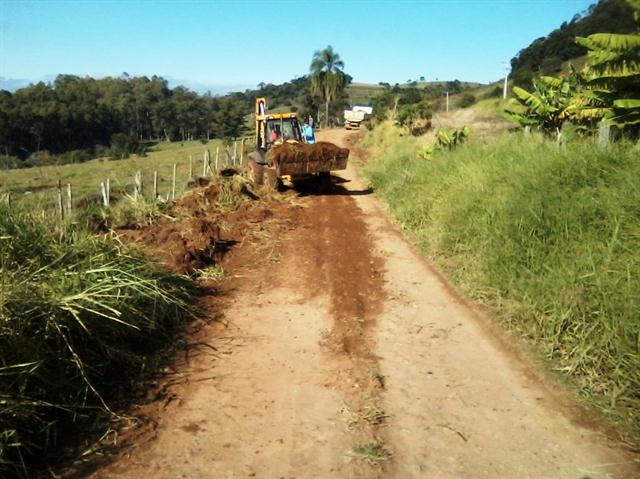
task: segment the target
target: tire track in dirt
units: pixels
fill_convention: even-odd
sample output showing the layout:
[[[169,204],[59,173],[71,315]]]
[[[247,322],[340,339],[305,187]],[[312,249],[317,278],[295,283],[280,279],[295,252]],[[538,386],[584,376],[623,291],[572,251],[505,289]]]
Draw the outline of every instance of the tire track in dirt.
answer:
[[[290,253],[300,257],[306,287],[313,294],[329,293],[330,311],[333,321],[333,326],[325,339],[328,347],[336,352],[363,359],[374,359],[372,355],[371,338],[367,334],[374,325],[376,316],[381,310],[384,299],[382,261],[372,254],[373,248],[361,211],[350,197],[348,191],[338,187],[338,192],[331,196],[318,197],[308,208],[301,227],[289,242]]]
[[[377,254],[362,212],[351,195],[360,194],[338,185],[334,185],[331,195],[315,198],[304,215],[301,227],[295,231],[288,243],[290,254],[299,260],[306,294],[313,296],[329,294],[329,308],[331,327],[323,334],[322,345],[332,366],[325,384],[340,391],[344,404],[340,411],[352,444],[349,456],[361,465],[351,471],[358,471],[355,477],[377,477],[384,472],[389,452],[384,440],[385,415],[380,394],[384,388],[384,377],[380,374],[375,353],[374,331],[377,316],[382,310],[385,301],[383,259]]]

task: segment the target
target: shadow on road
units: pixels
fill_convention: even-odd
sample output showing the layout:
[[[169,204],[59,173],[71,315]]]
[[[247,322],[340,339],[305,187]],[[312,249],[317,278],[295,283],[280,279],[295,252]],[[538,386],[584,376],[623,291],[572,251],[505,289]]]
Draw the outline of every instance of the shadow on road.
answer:
[[[313,177],[303,181],[283,186],[283,191],[291,191],[295,192],[300,196],[357,196],[370,195],[375,191],[370,187],[360,190],[349,190],[343,185],[352,181],[332,174],[329,178]]]

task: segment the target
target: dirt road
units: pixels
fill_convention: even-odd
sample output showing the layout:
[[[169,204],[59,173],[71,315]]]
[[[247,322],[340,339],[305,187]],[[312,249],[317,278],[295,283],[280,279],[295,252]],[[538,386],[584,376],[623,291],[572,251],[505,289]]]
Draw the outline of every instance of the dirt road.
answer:
[[[181,380],[166,386],[167,396],[154,417],[157,427],[92,476],[98,478],[369,478],[581,478],[637,477],[637,462],[579,419],[581,413],[539,378],[535,368],[516,357],[502,334],[493,331],[489,321],[474,312],[416,251],[390,221],[381,204],[351,168],[339,176],[332,195],[311,195],[295,199],[302,207],[279,237],[265,237],[261,257],[232,256],[226,266],[232,276],[221,301],[221,322],[204,328],[201,341],[216,348],[203,348],[172,373]],[[352,137],[342,130],[323,133],[322,139],[349,146]]]

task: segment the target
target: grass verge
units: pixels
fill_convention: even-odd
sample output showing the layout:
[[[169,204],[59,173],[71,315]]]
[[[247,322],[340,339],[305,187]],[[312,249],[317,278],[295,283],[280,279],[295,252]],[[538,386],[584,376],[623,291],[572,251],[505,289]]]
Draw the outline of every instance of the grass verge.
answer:
[[[640,258],[640,166],[638,146],[618,144],[604,151],[585,139],[560,147],[542,138],[508,134],[497,141],[464,145],[454,151],[441,151],[428,161],[421,156],[424,146],[418,139],[400,137],[389,125],[383,125],[363,140],[375,159],[366,170],[375,189],[387,201],[394,216],[431,258],[474,299],[489,305],[510,328],[536,343],[554,368],[568,376],[581,392],[617,421],[628,439],[638,445],[640,438]]]
[[[0,476],[31,476],[37,474],[38,467],[52,463],[73,444],[85,429],[99,429],[114,418],[113,400],[130,391],[159,365],[167,350],[176,344],[175,335],[189,316],[188,299],[190,284],[187,279],[158,270],[141,254],[124,247],[113,238],[99,239],[72,225],[64,233],[41,217],[0,204]]]

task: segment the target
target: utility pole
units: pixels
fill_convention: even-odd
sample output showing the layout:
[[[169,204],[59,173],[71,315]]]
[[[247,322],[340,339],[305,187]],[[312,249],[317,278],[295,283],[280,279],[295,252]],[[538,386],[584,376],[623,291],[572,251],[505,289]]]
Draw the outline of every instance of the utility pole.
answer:
[[[507,99],[508,82],[509,70],[510,72],[509,66],[505,67],[505,73],[503,91],[503,99]]]

